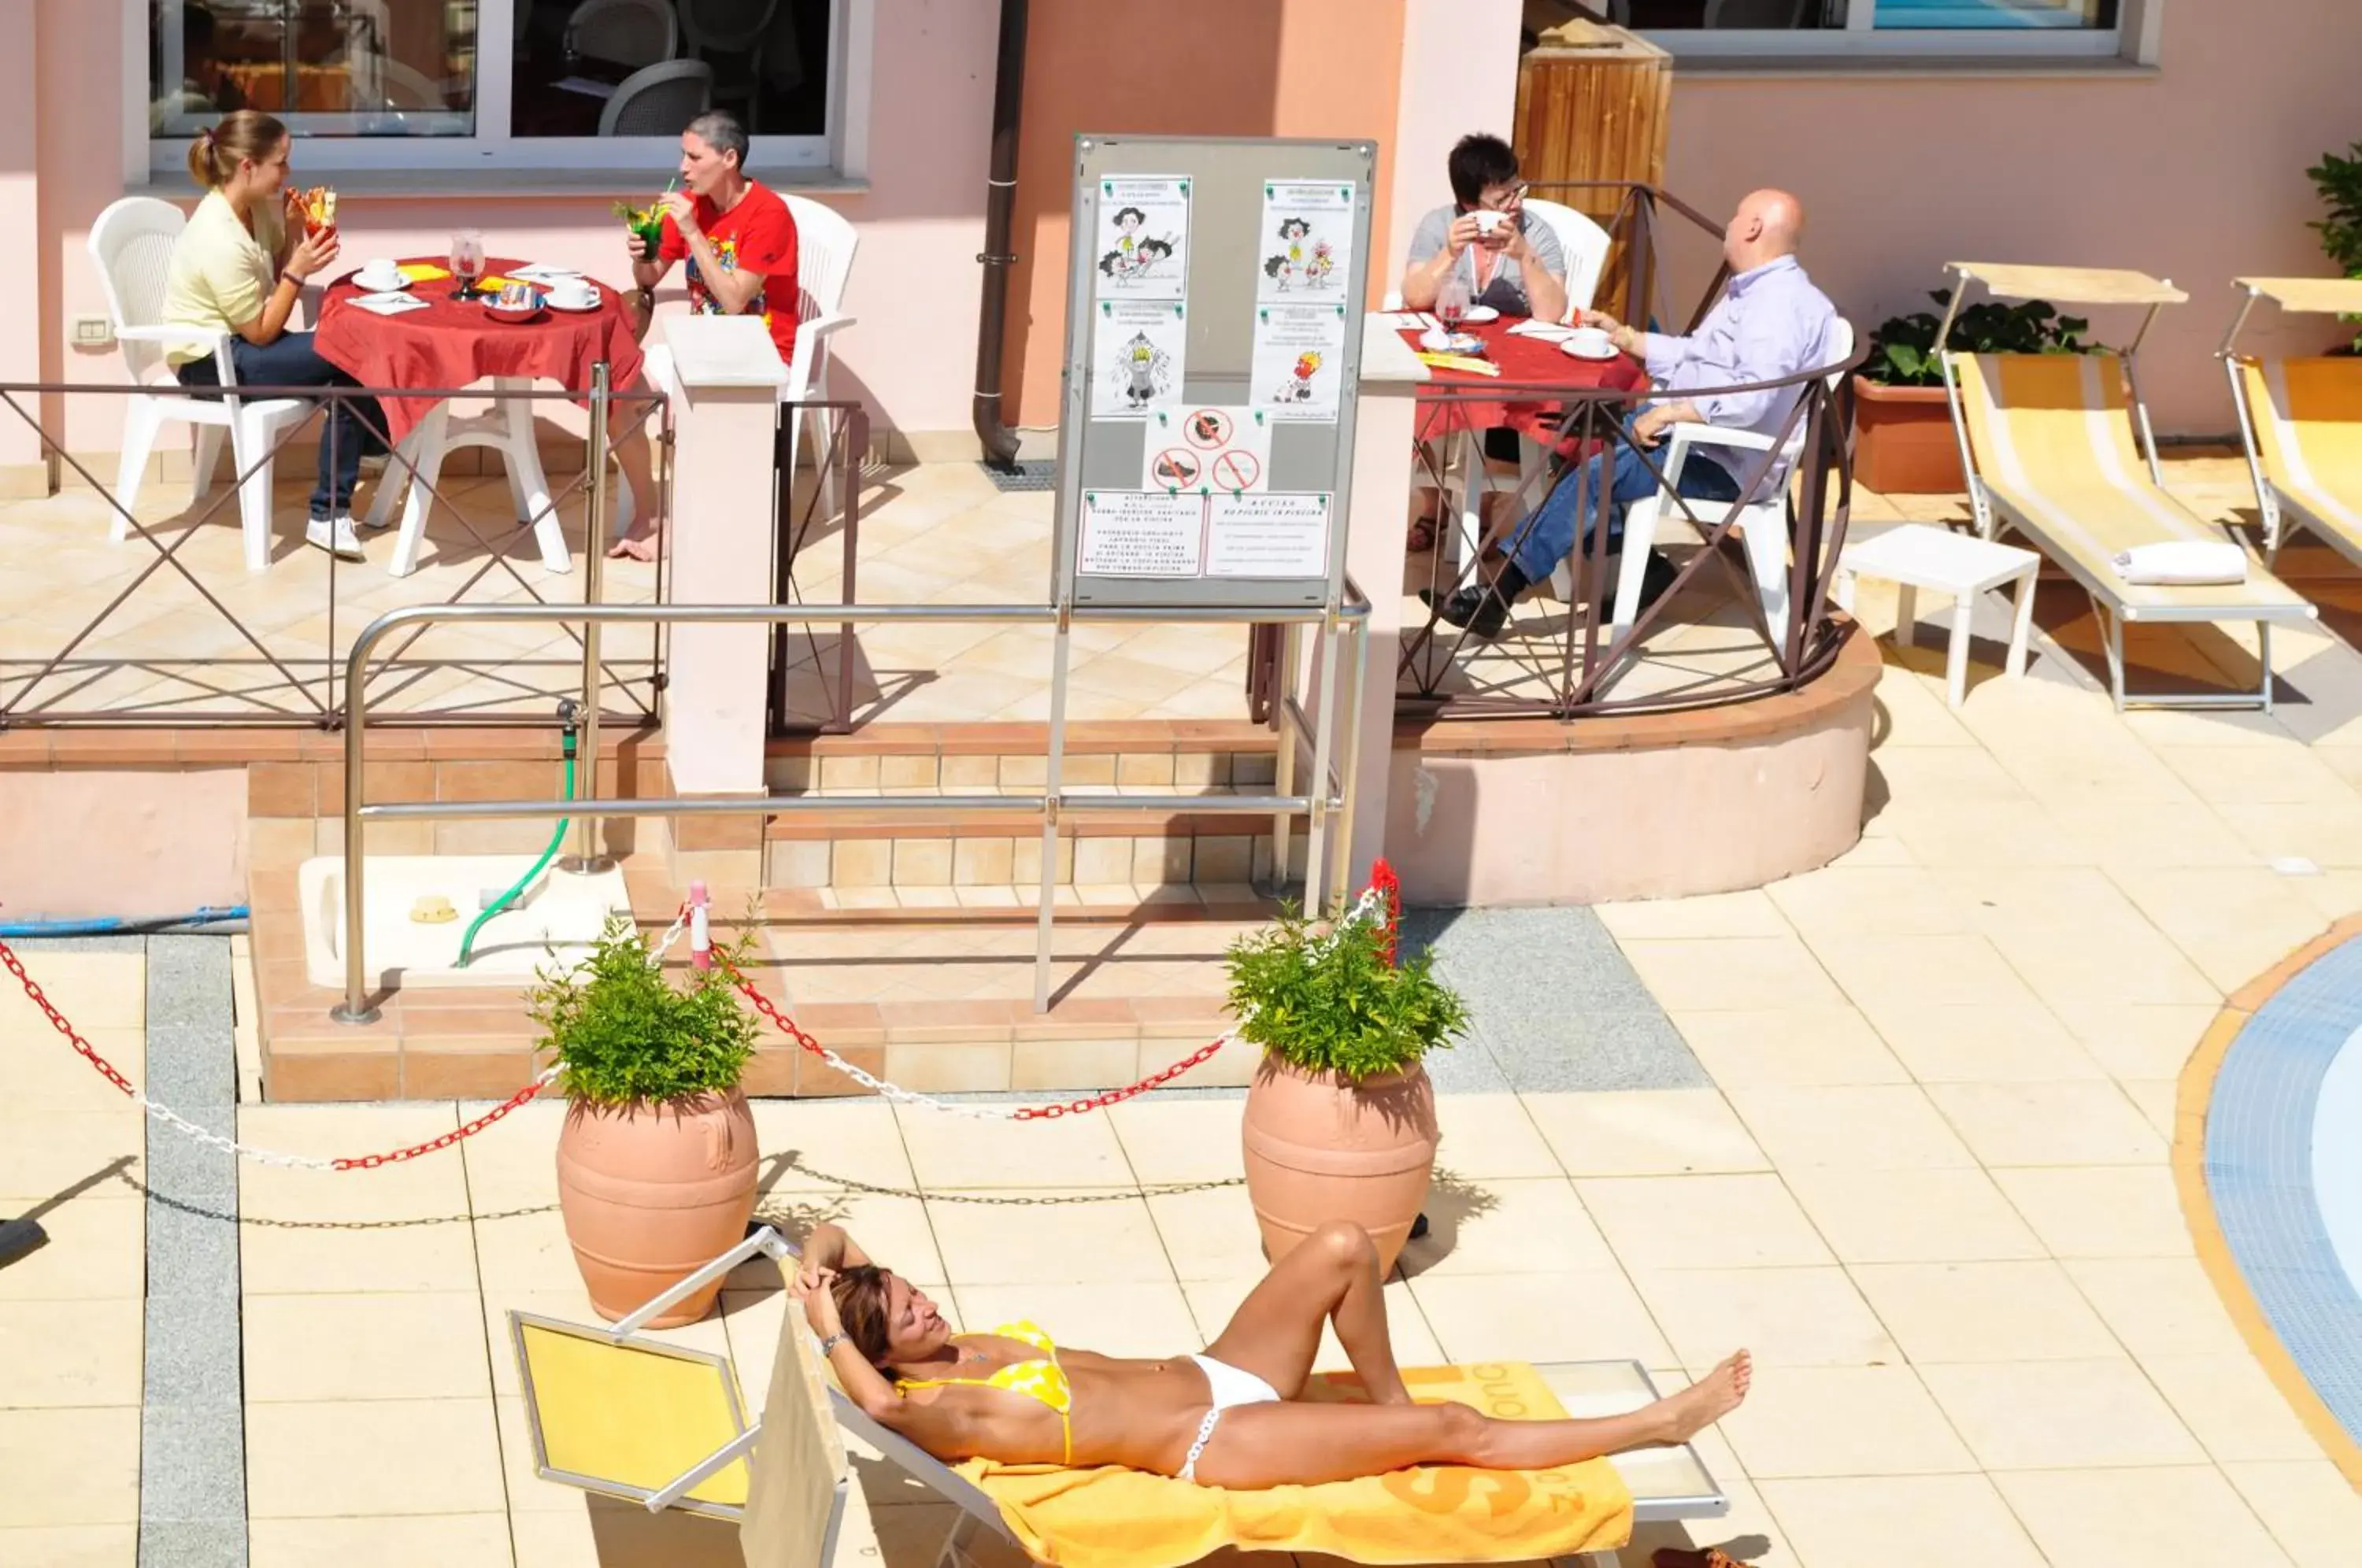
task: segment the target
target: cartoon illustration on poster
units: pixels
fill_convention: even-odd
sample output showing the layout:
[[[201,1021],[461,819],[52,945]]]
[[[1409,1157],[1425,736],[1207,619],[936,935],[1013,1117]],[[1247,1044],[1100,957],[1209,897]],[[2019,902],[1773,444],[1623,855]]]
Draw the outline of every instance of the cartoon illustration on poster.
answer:
[[[1138,300],[1180,300],[1187,294],[1191,180],[1176,176],[1109,176],[1099,181],[1097,241],[1094,250],[1094,297]]]
[[[1098,304],[1091,415],[1095,418],[1144,418],[1151,409],[1178,403],[1182,396],[1186,347],[1186,306],[1178,302],[1135,303],[1103,300]]]
[[[1351,271],[1355,190],[1350,183],[1275,180],[1264,183],[1259,248],[1258,300],[1341,300]]]
[[[1192,577],[1199,575],[1206,501],[1198,494],[1088,490],[1084,494],[1076,570],[1087,575],[1126,577]]]
[[[1329,563],[1329,494],[1325,492],[1212,495],[1208,503],[1206,575],[1225,578],[1308,579],[1326,576]]]
[[[1258,304],[1250,375],[1250,396],[1254,405],[1267,410],[1273,419],[1284,422],[1335,422],[1339,414],[1346,315],[1343,304]]]
[[[1143,488],[1153,490],[1195,489],[1206,494],[1258,492],[1267,488],[1273,421],[1267,410],[1252,406],[1181,406],[1152,412],[1143,447]]]

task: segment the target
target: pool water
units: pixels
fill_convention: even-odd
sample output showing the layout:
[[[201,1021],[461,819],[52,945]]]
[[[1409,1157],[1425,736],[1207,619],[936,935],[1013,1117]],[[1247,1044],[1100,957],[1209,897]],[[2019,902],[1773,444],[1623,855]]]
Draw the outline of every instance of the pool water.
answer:
[[[2279,1341],[2349,1437],[2362,1442],[2362,938],[2335,947],[2290,978],[2252,1017],[2231,1043],[2214,1080],[2206,1121],[2204,1175],[2208,1196],[2238,1269]]]

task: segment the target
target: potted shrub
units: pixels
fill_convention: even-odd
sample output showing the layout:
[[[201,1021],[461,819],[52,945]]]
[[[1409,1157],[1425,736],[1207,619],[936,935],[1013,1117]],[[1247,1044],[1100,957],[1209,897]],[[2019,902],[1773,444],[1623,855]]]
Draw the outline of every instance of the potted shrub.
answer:
[[[2328,216],[2311,225],[2320,236],[2324,252],[2345,276],[2362,279],[2362,141],[2350,148],[2351,156],[2341,157],[2334,153],[2324,154],[2322,162],[2307,171],[2328,211]],[[2336,353],[2362,353],[2362,336],[2358,336]]]
[[[1966,484],[1935,346],[1941,317],[1924,312],[1889,319],[1877,329],[1856,381],[1855,481],[1878,493],[1952,493],[1965,491]],[[2008,303],[1986,300],[1959,312],[1946,345],[1955,351],[2005,353],[2086,352],[2087,319],[2061,316],[2046,302]],[[1950,304],[1950,290],[1938,290],[1930,295],[1940,307]]]
[[[1268,1257],[1276,1261],[1322,1222],[1342,1220],[1359,1222],[1377,1242],[1382,1272],[1390,1270],[1427,1197],[1438,1141],[1433,1089],[1420,1058],[1466,1030],[1467,1010],[1458,995],[1434,977],[1427,953],[1396,965],[1390,926],[1383,919],[1350,919],[1324,931],[1289,907],[1272,929],[1235,942],[1228,954],[1229,997],[1242,1036],[1264,1053],[1246,1099],[1242,1133],[1246,1180]]]
[[[613,916],[587,957],[563,974],[542,974],[530,1008],[562,1072],[557,1084],[569,1100],[556,1158],[564,1226],[596,1311],[611,1320],[623,1317],[742,1239],[756,1200],[756,1137],[740,1080],[756,1042],[758,1024],[742,1010],[722,966],[693,972],[685,987],[669,981],[626,917]],[[652,1321],[654,1327],[676,1326],[703,1317],[720,1288],[718,1283]],[[743,964],[754,936],[750,929],[728,952]]]

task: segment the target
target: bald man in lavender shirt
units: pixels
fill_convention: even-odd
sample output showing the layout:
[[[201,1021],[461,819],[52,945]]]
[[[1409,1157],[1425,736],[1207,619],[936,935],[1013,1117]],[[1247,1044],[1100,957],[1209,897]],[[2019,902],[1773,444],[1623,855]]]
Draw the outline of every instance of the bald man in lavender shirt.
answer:
[[[1834,355],[1837,313],[1794,258],[1804,222],[1802,204],[1787,192],[1762,189],[1744,197],[1725,233],[1724,254],[1732,272],[1723,296],[1692,337],[1677,337],[1633,329],[1598,312],[1584,312],[1583,324],[1606,329],[1619,349],[1643,359],[1659,393],[1773,382],[1826,365]],[[1639,449],[1657,447],[1675,422],[1701,422],[1775,436],[1783,429],[1803,390],[1792,387],[1684,398],[1661,395],[1627,425],[1633,443],[1591,458],[1587,474],[1566,476],[1508,537],[1495,581],[1458,591],[1437,606],[1440,619],[1486,640],[1502,635],[1517,594],[1549,576],[1575,546],[1577,495],[1588,494],[1593,519],[1602,502],[1603,469],[1613,460],[1607,492],[1611,546],[1621,539],[1623,507],[1653,492],[1659,483]],[[1683,496],[1727,503],[1741,495],[1741,480],[1706,449],[1693,449],[1678,486]],[[1643,606],[1661,595],[1675,575],[1669,562],[1652,553],[1644,580]]]

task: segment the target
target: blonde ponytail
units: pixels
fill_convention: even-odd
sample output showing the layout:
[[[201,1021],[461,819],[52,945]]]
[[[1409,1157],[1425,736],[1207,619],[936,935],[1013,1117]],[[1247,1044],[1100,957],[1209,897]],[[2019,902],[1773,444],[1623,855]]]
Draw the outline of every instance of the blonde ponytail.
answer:
[[[223,186],[234,176],[241,161],[266,160],[287,137],[286,126],[274,116],[243,108],[226,115],[216,126],[199,130],[188,154],[188,170],[201,190],[211,191]]]

